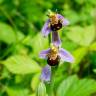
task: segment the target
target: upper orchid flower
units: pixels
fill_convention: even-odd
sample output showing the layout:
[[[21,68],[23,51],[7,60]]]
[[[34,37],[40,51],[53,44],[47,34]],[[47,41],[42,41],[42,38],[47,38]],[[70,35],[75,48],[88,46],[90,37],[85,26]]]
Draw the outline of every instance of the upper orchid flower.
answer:
[[[40,56],[42,58],[47,59],[47,61],[48,65],[53,66],[58,65],[61,59],[62,60],[66,62],[70,62],[70,63],[74,61],[74,59],[72,55],[67,51],[65,49],[54,46],[52,46],[52,47],[46,50],[41,51]]]
[[[57,31],[63,27],[61,26],[64,26],[69,25],[69,21],[66,19],[61,15],[56,13],[51,12],[48,14],[49,18],[45,23],[42,29],[42,33],[45,38],[51,31]]]

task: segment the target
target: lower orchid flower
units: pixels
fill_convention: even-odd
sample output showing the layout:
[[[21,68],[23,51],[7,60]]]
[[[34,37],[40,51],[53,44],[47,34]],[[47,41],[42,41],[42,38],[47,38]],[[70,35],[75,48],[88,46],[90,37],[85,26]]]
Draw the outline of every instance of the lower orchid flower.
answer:
[[[73,56],[67,51],[65,49],[57,47],[53,45],[52,47],[46,50],[41,51],[40,56],[42,58],[46,59],[47,61],[47,65],[43,68],[41,76],[41,80],[46,81],[50,81],[51,73],[51,66],[58,66],[58,65],[60,62],[60,60],[67,62],[68,62],[72,63],[74,60]]]
[[[39,55],[41,58],[47,59],[47,61],[48,65],[53,66],[58,65],[60,60],[67,62],[71,62],[70,63],[74,61],[74,59],[72,55],[66,50],[62,48],[57,47],[53,45],[52,46],[52,47],[46,50],[41,51]]]

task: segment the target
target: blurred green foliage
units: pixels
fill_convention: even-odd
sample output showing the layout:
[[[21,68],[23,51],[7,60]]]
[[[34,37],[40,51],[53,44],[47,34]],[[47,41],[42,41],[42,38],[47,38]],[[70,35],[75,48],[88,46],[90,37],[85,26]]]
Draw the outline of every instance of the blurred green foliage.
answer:
[[[61,30],[60,35],[62,42],[62,47],[68,50],[73,54],[75,58],[75,62],[72,65],[68,63],[60,64],[60,65],[56,73],[54,85],[54,90],[53,92],[54,96],[96,96],[96,0],[47,0],[49,1],[43,0],[0,0],[0,96],[36,96],[37,87],[40,82],[39,78],[41,71],[41,70],[46,64],[46,60],[43,60],[39,58],[39,52],[49,47],[49,43],[48,38],[43,38],[40,32],[42,27],[44,23],[47,19],[46,13],[49,8],[53,11],[57,11],[70,21],[70,25],[67,27],[65,27]],[[48,89],[45,90],[48,91]]]

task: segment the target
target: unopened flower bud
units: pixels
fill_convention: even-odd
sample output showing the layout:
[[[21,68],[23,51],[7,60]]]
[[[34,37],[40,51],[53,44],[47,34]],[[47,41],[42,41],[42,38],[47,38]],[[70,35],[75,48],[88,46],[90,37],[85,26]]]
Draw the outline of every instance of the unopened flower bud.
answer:
[[[46,87],[44,83],[45,82],[40,82],[40,83],[37,90],[37,96],[46,96]]]

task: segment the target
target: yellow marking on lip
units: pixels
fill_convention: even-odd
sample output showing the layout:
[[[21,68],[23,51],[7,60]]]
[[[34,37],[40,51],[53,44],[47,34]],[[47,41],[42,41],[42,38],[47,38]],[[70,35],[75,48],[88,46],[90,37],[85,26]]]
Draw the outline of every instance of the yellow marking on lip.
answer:
[[[56,53],[57,55],[58,51],[58,48],[56,46],[52,45],[51,47],[51,51],[52,53]]]
[[[50,60],[55,60],[57,58],[58,52],[58,47],[57,47],[53,45],[51,45],[51,47],[50,51],[47,55],[48,58],[49,56]]]

